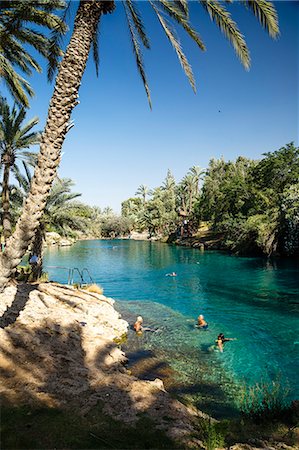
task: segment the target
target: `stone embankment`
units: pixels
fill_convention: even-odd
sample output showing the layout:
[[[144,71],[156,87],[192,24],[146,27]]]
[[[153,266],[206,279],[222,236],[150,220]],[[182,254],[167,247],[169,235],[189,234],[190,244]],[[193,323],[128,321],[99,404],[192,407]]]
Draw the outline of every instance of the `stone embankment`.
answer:
[[[177,245],[182,246],[188,247],[197,248],[201,250],[224,250],[223,239],[223,233],[218,233],[210,231],[202,231],[191,237],[179,237],[181,238],[173,237],[169,237],[168,243],[173,243]]]
[[[47,232],[45,237],[45,241],[44,243],[46,247],[56,245],[61,247],[70,246],[75,242],[75,239],[67,238],[62,237],[62,236],[55,232]]]

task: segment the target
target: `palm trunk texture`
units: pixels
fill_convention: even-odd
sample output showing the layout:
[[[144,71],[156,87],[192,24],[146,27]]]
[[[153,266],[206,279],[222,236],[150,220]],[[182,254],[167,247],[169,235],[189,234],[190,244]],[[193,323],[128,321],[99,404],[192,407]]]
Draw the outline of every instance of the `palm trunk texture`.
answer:
[[[112,12],[114,8],[114,1],[88,1],[81,0],[76,16],[73,34],[63,59],[60,65],[55,87],[48,111],[48,116],[45,129],[42,135],[38,163],[32,180],[30,192],[24,206],[22,214],[17,222],[16,229],[12,236],[8,239],[5,251],[0,255],[0,292],[3,290],[20,262],[33,238],[37,229],[54,179],[59,165],[61,154],[61,149],[66,135],[71,114],[77,103],[78,93],[90,50],[94,33],[101,15]]]
[[[6,243],[7,239],[11,236],[11,219],[10,210],[9,187],[9,183],[10,165],[6,163],[5,162],[4,167],[2,187],[2,217],[3,235],[5,243]]]
[[[35,236],[32,243],[31,252],[32,255],[36,255],[38,257],[38,261],[35,267],[34,266],[33,281],[37,281],[41,276],[43,271],[43,244],[45,232],[45,228],[43,223],[41,222],[39,226],[36,231]]]

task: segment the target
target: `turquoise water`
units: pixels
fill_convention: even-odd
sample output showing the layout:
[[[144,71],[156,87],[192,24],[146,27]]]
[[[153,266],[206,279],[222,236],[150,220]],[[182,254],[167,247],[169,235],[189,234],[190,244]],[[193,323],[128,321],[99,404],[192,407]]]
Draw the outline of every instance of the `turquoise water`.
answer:
[[[289,385],[289,398],[299,398],[299,262],[294,260],[277,260],[272,262],[259,258],[240,258],[216,252],[202,252],[198,250],[172,246],[166,244],[125,240],[96,240],[77,242],[73,247],[47,250],[45,257],[45,266],[88,267],[94,279],[104,288],[105,295],[115,298],[123,315],[131,321],[140,313],[144,317],[145,325],[160,329],[160,333],[147,333],[136,345],[148,350],[156,349],[179,375],[182,383],[189,387],[206,382],[211,389],[196,395],[200,406],[211,405],[220,388],[224,392],[223,403],[229,404],[237,386],[242,383],[253,384],[262,379],[274,379],[278,376]],[[211,346],[220,331],[227,337],[235,337],[236,341],[227,343],[223,354],[211,350]],[[209,330],[205,332],[194,328],[194,321],[201,312],[209,323]],[[59,269],[47,269],[52,280],[67,282],[67,272]],[[178,277],[166,277],[165,274],[174,270]]]

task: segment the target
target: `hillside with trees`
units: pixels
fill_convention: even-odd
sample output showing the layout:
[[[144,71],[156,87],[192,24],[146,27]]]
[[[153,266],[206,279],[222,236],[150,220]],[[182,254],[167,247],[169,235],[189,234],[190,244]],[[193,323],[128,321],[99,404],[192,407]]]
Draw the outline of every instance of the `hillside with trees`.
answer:
[[[204,224],[209,230],[222,236],[220,248],[240,254],[271,255],[294,255],[299,253],[299,148],[290,143],[276,151],[265,153],[260,160],[253,160],[240,156],[234,161],[226,161],[222,158],[211,160],[206,170],[202,170],[197,166],[193,166],[180,182],[176,183],[172,174],[169,170],[165,179],[160,186],[151,190],[141,185],[136,192],[136,197],[125,200],[122,204],[122,216],[130,221],[132,231],[148,231],[150,237],[164,238],[171,235],[175,238],[188,238],[198,235],[198,229]]]

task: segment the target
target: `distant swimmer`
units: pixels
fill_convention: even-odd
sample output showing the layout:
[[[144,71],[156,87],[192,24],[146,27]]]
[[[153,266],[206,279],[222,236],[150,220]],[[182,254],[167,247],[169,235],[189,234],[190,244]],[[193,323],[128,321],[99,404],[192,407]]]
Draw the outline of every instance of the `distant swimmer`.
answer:
[[[208,328],[208,324],[205,320],[203,315],[202,314],[198,316],[198,320],[197,327],[203,330],[207,330]]]
[[[143,328],[142,326],[143,322],[143,318],[140,316],[138,316],[134,325],[134,330],[135,330],[137,334],[142,334]]]
[[[223,353],[223,345],[225,342],[232,341],[236,340],[236,338],[225,338],[224,334],[222,333],[221,332],[218,336],[216,342],[215,340],[216,345],[221,353]]]
[[[140,316],[138,316],[134,325],[134,329],[136,333],[136,334],[140,335],[144,332],[148,331],[149,332],[157,332],[161,330],[157,329],[155,330],[148,327],[143,327],[143,318]]]
[[[176,277],[178,275],[174,272],[170,272],[172,273],[168,273],[164,276]]]

